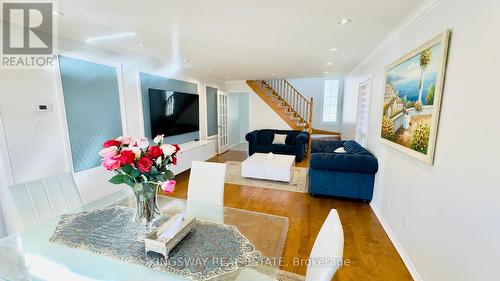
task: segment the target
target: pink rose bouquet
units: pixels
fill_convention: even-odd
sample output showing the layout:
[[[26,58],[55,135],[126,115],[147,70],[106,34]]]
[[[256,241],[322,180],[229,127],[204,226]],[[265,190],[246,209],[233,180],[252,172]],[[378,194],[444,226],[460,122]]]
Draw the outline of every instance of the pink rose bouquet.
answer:
[[[163,134],[154,138],[151,144],[147,138],[120,137],[113,140],[109,140],[104,143],[103,148],[99,153],[102,158],[102,166],[116,174],[108,181],[114,184],[126,184],[132,188],[137,198],[137,219],[145,218],[148,224],[159,211],[156,205],[156,192],[159,187],[166,193],[170,193],[174,192],[176,183],[173,172],[169,169],[170,165],[177,163],[176,155],[181,148],[176,144],[164,144]]]

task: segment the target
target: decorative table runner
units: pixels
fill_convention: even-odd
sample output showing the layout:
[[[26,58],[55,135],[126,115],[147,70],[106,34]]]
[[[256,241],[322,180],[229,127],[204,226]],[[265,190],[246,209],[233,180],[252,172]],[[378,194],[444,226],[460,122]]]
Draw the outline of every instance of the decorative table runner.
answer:
[[[95,253],[153,269],[172,273],[193,280],[206,280],[230,273],[242,267],[258,265],[264,258],[251,242],[240,233],[236,227],[232,226],[205,221],[199,221],[192,232],[185,237],[170,253],[166,261],[162,256],[154,253],[144,254],[144,243],[143,239],[147,234],[144,226],[133,222],[135,210],[125,207],[115,206],[100,210],[63,215],[49,241],[70,247],[87,250]],[[160,225],[168,219],[162,216],[155,221],[155,227]]]

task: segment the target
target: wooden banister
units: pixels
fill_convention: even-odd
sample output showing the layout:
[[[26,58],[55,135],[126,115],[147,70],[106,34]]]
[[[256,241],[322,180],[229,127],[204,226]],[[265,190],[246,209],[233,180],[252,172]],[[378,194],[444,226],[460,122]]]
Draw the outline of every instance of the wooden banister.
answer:
[[[284,79],[273,79],[269,80],[248,80],[247,83],[284,121],[294,130],[300,130],[308,132],[311,136],[308,145],[308,153],[310,153],[312,138],[313,134],[330,135],[334,138],[340,138],[340,134],[337,132],[320,130],[313,128],[314,102],[313,98],[307,99],[287,81]]]
[[[298,122],[307,124],[304,129],[310,131],[312,128],[313,99],[309,100],[302,95],[298,90],[285,79],[272,79],[270,80],[262,80],[258,81],[265,87],[268,88],[270,92],[272,92],[279,101],[288,107],[290,112],[292,112],[294,116],[298,118]]]

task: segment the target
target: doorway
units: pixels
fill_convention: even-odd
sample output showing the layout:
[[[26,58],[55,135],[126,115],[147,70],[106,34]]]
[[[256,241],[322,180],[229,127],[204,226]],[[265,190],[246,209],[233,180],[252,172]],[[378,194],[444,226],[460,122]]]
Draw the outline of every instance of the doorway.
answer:
[[[248,151],[248,144],[245,139],[245,135],[249,132],[249,109],[250,93],[246,92],[232,92],[228,94],[229,112],[228,111],[229,121],[229,142],[231,150],[235,150]]]

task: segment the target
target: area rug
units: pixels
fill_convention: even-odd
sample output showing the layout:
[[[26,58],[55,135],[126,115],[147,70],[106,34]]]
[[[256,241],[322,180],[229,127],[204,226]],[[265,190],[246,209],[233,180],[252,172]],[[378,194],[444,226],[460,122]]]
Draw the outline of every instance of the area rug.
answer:
[[[172,273],[186,278],[190,280],[226,280],[226,274],[231,275],[241,268],[259,264],[259,262],[265,259],[250,241],[240,233],[237,227],[205,221],[198,221],[195,227],[170,253],[166,260],[160,255],[149,252],[145,255],[143,238],[147,235],[144,225],[132,223],[134,215],[134,210],[127,207],[115,206],[100,210],[63,215],[49,241],[70,247],[81,249],[160,271]],[[165,222],[167,218],[162,216],[154,223],[158,225]]]
[[[241,176],[241,162],[231,161],[227,161],[226,164],[227,165],[225,182],[228,183],[240,185],[261,187],[266,188],[290,191],[294,192],[307,193],[308,191],[308,169],[301,167],[292,167],[292,178],[290,183],[285,182],[264,180],[258,179],[246,178]]]

